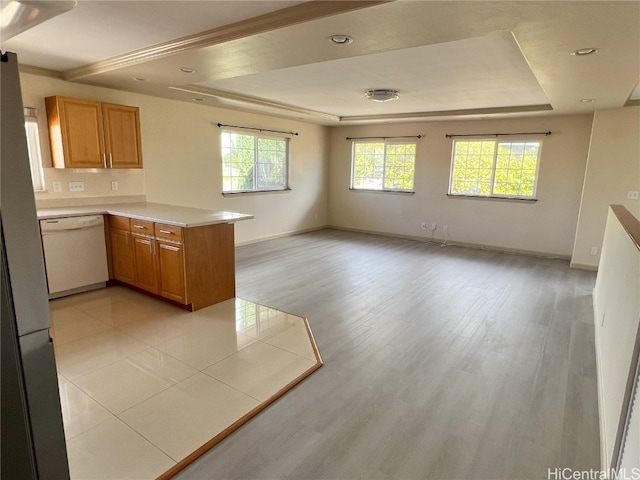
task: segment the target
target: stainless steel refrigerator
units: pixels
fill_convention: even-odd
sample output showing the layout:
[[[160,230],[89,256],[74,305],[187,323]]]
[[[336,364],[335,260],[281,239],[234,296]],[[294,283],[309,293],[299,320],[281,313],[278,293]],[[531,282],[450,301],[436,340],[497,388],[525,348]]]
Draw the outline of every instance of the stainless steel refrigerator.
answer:
[[[30,171],[17,58],[14,53],[1,53],[0,101],[0,151],[1,287],[2,303],[0,336],[1,340],[1,464],[0,477],[10,479],[69,480],[69,474],[53,346],[49,335],[50,317],[43,259]]]

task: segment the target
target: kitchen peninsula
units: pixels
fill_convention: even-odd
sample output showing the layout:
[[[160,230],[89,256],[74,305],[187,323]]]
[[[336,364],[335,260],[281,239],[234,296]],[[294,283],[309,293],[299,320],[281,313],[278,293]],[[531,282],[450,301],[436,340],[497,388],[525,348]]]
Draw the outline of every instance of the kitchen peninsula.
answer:
[[[235,296],[235,259],[234,222],[251,219],[253,215],[144,202],[38,209],[38,220],[88,215],[105,215],[107,250],[110,280],[116,283],[122,283],[180,304],[193,311],[227,300]]]

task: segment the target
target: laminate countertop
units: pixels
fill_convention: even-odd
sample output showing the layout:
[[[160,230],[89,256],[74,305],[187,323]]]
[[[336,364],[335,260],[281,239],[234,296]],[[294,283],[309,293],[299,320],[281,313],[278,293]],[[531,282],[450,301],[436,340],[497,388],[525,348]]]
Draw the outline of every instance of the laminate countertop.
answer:
[[[115,215],[172,225],[186,228],[225,223],[235,223],[239,221],[253,219],[253,215],[224,211],[215,211],[203,209],[146,202],[111,204],[61,207],[37,209],[38,220],[88,215]]]

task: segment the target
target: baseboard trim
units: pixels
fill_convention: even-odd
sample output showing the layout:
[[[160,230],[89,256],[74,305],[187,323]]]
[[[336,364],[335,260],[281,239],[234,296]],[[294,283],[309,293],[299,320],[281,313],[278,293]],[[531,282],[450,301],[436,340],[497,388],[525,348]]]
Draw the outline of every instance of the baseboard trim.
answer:
[[[302,229],[289,231],[278,234],[270,235],[265,237],[261,237],[251,240],[243,242],[239,242],[234,245],[238,247],[260,243],[266,241],[295,235],[325,229],[330,227],[326,225],[319,226]]]
[[[447,246],[453,246],[477,249],[495,252],[519,255],[531,256],[541,258],[558,259],[567,261],[571,260],[571,256],[550,253],[508,248],[509,247],[501,247],[471,243],[448,240],[446,242]],[[346,231],[383,236],[413,240],[425,243],[432,243],[442,245],[445,243],[444,239],[433,239],[426,237],[386,232],[373,231],[339,226],[330,225],[325,228]]]
[[[571,268],[579,269],[583,270],[592,271],[598,271],[598,267],[597,265],[593,265],[583,264],[571,262],[570,265]]]

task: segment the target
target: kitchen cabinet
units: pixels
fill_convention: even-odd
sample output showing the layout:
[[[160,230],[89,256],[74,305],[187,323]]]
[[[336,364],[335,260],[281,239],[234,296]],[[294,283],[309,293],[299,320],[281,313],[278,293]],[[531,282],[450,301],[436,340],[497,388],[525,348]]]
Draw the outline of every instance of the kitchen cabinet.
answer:
[[[154,238],[132,233],[133,249],[134,254],[135,286],[153,293],[158,293],[158,271],[156,251]]]
[[[183,237],[183,229],[172,225],[155,223],[154,227],[154,231],[156,238],[156,242],[159,270],[159,283],[160,295],[181,303],[186,303],[186,283],[185,274],[186,274],[185,263]]]
[[[167,298],[183,303],[185,302],[185,275],[184,252],[183,245],[161,240],[156,240],[157,249],[159,264],[160,295]]]
[[[57,168],[142,168],[142,156],[139,113],[139,109],[135,107],[59,96],[45,98],[50,143],[53,166]]]
[[[192,227],[179,227],[162,223],[110,215],[110,224],[112,278],[181,304],[192,310],[196,310],[235,297],[235,265],[233,224],[217,224]]]
[[[111,259],[111,276],[116,279],[129,284],[135,283],[135,276],[133,247],[128,218],[116,216],[109,216],[109,224]]]

